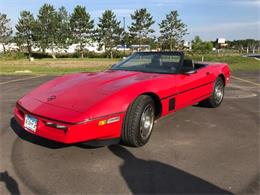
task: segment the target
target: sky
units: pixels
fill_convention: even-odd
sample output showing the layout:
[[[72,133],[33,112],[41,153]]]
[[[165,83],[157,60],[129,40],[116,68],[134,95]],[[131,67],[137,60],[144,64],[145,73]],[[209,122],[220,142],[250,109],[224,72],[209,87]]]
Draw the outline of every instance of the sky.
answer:
[[[56,9],[64,5],[70,13],[71,13],[76,5],[84,5],[95,21],[98,22],[98,18],[104,10],[111,9],[116,13],[118,20],[123,21],[123,17],[125,17],[127,27],[131,24],[131,19],[130,14],[134,12],[136,9],[147,8],[152,15],[154,20],[156,21],[152,28],[156,31],[155,35],[159,35],[159,24],[171,10],[177,10],[183,22],[187,25],[189,34],[185,36],[185,40],[189,41],[193,39],[195,35],[199,35],[204,40],[214,40],[217,38],[225,38],[229,40],[244,39],[251,38],[256,39],[260,39],[260,0],[120,0],[55,0],[0,0],[0,12],[6,14],[11,20],[11,25],[14,27],[22,10],[29,10],[36,16],[40,7],[45,3],[53,4]]]

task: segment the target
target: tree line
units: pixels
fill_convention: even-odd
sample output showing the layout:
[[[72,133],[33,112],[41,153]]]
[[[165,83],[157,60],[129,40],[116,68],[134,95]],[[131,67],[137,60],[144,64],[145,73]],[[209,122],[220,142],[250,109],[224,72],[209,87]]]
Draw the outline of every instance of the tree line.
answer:
[[[155,32],[152,27],[155,22],[151,14],[146,8],[136,10],[131,16],[132,22],[127,31],[123,28],[115,13],[111,10],[105,10],[99,18],[96,27],[94,21],[84,6],[77,5],[70,15],[64,6],[57,9],[55,9],[53,5],[45,4],[40,8],[36,17],[28,10],[21,11],[17,24],[15,26],[16,29],[13,40],[17,43],[18,46],[26,46],[30,58],[32,51],[32,47],[35,46],[39,48],[44,52],[48,49],[51,49],[53,58],[55,58],[55,48],[65,49],[72,44],[79,44],[79,51],[82,58],[83,56],[85,46],[94,42],[98,42],[100,49],[102,46],[112,59],[113,55],[113,49],[118,45],[130,45],[135,44],[140,46],[144,44],[149,44],[157,39],[159,41],[162,48],[171,50],[178,49],[183,43],[183,38],[187,33],[187,27],[179,17],[179,13],[175,10],[171,11],[161,22],[159,25],[160,29],[160,35],[158,39],[152,34]],[[10,19],[8,19],[6,14],[0,13],[0,41],[4,44],[10,42],[13,32],[13,31],[10,25]]]
[[[260,48],[260,40],[251,39],[239,40],[234,40],[232,41],[226,40],[224,46],[223,46],[216,41],[203,41],[199,36],[195,36],[191,43],[192,43],[192,51],[196,53],[206,53],[210,52],[214,47],[216,50],[227,49],[232,51],[237,51],[240,53],[253,53],[258,52],[259,54]]]
[[[136,10],[130,15],[132,21],[130,25],[125,29],[117,18],[116,14],[111,10],[105,10],[99,18],[96,26],[94,21],[84,6],[77,5],[74,9],[72,13],[68,13],[65,7],[55,9],[53,5],[47,4],[43,4],[35,17],[30,11],[25,10],[21,11],[17,24],[15,26],[15,34],[10,24],[10,20],[6,14],[0,13],[0,43],[3,43],[4,53],[6,43],[15,42],[21,48],[26,48],[30,59],[32,52],[32,47],[40,48],[44,54],[47,49],[51,49],[53,58],[56,56],[55,49],[66,49],[73,44],[78,44],[78,50],[81,56],[84,57],[85,46],[97,42],[100,48],[104,48],[109,57],[113,58],[114,48],[118,45],[128,46],[138,45],[140,49],[142,45],[148,45],[155,49],[159,48],[162,50],[174,50],[183,49],[184,36],[188,33],[187,25],[180,19],[178,12],[174,10],[167,14],[163,20],[158,24],[160,29],[158,38],[155,36],[153,26],[155,22],[152,15],[147,9],[143,8]],[[242,52],[246,50],[253,50],[260,47],[260,41],[251,39],[243,40],[227,41],[228,48],[238,50]],[[204,41],[197,35],[192,42],[192,48],[193,52],[203,53],[211,51],[213,47],[220,47],[212,41]]]

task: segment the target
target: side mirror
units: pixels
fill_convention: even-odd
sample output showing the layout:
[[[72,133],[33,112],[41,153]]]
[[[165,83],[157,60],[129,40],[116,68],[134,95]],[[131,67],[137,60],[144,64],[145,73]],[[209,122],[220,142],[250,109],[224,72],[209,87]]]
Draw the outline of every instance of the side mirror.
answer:
[[[197,73],[197,70],[193,69],[191,70],[189,70],[182,73],[185,75],[189,75]]]

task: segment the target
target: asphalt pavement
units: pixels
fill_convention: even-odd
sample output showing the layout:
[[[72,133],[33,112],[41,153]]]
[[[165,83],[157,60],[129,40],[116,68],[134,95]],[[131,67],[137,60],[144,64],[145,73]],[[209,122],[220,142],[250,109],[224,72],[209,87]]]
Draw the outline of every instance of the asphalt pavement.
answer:
[[[0,76],[0,115],[0,194],[102,194],[106,193],[115,194],[153,194],[157,193],[164,194],[259,194],[259,182],[260,178],[259,163],[259,119],[260,114],[259,103],[260,86],[259,81],[259,73],[246,73],[242,72],[236,74],[230,85],[226,89],[225,99],[219,108],[213,109],[194,106],[189,107],[161,119],[157,121],[151,138],[148,144],[140,148],[125,147],[121,145],[96,148],[80,145],[67,146],[33,136],[21,129],[13,119],[12,110],[17,99],[42,83],[54,78],[53,76],[43,76],[35,78],[31,76]]]

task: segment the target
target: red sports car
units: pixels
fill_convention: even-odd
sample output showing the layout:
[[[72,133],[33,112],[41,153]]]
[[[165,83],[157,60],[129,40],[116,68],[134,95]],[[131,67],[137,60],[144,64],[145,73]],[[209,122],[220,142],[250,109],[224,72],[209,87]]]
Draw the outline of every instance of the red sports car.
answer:
[[[155,120],[185,107],[199,103],[211,107],[217,107],[221,104],[224,94],[224,88],[228,83],[230,79],[230,71],[228,65],[223,63],[195,63],[191,60],[185,60],[183,52],[136,52],[125,60],[115,65],[110,69],[104,72],[71,74],[59,77],[44,84],[33,90],[18,101],[14,110],[15,117],[19,124],[27,131],[38,136],[59,142],[70,144],[82,142],[97,141],[102,141],[110,143],[117,143],[120,141],[127,145],[138,147],[147,143],[151,135]]]

